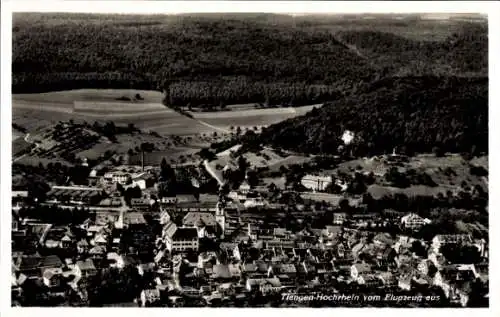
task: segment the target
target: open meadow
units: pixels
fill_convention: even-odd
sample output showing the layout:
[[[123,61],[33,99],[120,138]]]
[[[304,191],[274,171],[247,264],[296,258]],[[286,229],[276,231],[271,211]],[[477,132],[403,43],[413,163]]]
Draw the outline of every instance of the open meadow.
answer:
[[[30,132],[59,121],[86,121],[90,123],[112,121],[116,124],[127,124],[132,123],[143,131],[154,131],[163,135],[187,135],[229,132],[231,126],[244,128],[263,127],[290,118],[301,115],[320,105],[315,105],[292,108],[250,109],[246,106],[240,107],[236,104],[231,111],[193,113],[192,119],[182,115],[168,108],[161,104],[162,96],[161,92],[151,91],[116,89],[83,89],[35,94],[14,94],[12,103],[13,109],[13,122],[25,128]],[[137,94],[141,96],[141,100],[134,99]],[[123,98],[131,100],[118,100]]]
[[[166,135],[185,135],[201,133],[210,133],[217,130],[205,125],[201,124],[196,121],[181,115],[161,104],[162,94],[154,91],[95,89],[84,89],[79,90],[32,94],[13,94],[13,122],[25,128],[29,131],[34,131],[59,121],[73,120],[77,122],[86,121],[90,123],[112,121],[116,124],[133,124],[144,131],[154,131]],[[135,100],[136,93],[140,95],[141,100]],[[126,97],[131,100],[118,100]]]
[[[318,108],[322,106],[320,103],[316,105],[312,105],[297,107],[268,108],[264,109],[249,109],[247,108],[234,106],[231,111],[213,112],[191,112],[194,118],[217,128],[229,131],[230,127],[251,128],[255,127],[259,128],[280,122],[287,119],[302,115],[316,107]]]

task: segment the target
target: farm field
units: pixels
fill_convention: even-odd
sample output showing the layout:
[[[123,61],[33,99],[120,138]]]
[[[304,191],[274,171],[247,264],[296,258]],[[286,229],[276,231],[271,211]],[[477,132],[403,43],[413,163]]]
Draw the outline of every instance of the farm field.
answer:
[[[20,137],[19,138],[13,139],[12,142],[12,151],[13,155],[17,155],[17,154],[27,150],[28,149],[32,146],[32,145],[24,140],[24,138]]]
[[[164,135],[188,135],[230,132],[230,126],[246,128],[266,126],[283,120],[304,114],[317,105],[306,106],[294,108],[249,109],[249,105],[231,105],[231,111],[217,112],[193,112],[193,119],[184,116],[166,107],[161,104],[162,94],[155,91],[96,89],[77,90],[32,94],[13,94],[13,121],[31,132],[56,122],[73,120],[77,122],[112,121],[118,124],[125,124],[132,123],[139,128],[146,131],[154,131]],[[137,101],[121,101],[116,99],[123,97],[134,98],[135,94],[140,94],[143,100]]]
[[[52,92],[32,94],[17,94],[13,95],[14,99],[39,102],[40,101],[64,103],[71,103],[76,100],[85,101],[106,101],[115,102],[117,98],[125,97],[133,99],[136,94],[139,94],[144,99],[136,103],[153,103],[157,102],[160,103],[162,98],[162,93],[157,91],[126,89],[78,89],[76,90],[56,91]]]
[[[319,107],[322,105],[318,104],[293,108],[291,107],[260,109],[247,109],[239,110],[236,106],[233,111],[211,112],[192,112],[193,117],[209,125],[228,130],[231,126],[236,127],[238,126],[247,128],[267,126],[287,119],[302,115],[313,109],[313,107]]]
[[[125,124],[132,123],[139,128],[149,131],[155,131],[161,134],[170,135],[176,134],[183,135],[202,133],[211,133],[217,130],[205,125],[201,124],[196,121],[181,115],[161,104],[162,94],[156,91],[83,89],[79,90],[32,94],[13,94],[13,121],[29,131],[34,131],[56,122],[72,120],[76,122],[112,121],[118,124]],[[132,98],[138,93],[144,99],[139,101],[120,101],[115,99],[123,97]]]

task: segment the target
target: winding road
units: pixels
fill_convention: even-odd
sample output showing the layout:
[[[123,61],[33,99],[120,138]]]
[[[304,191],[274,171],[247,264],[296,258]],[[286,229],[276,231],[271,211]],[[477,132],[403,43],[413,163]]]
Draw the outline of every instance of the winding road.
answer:
[[[204,166],[207,172],[218,182],[220,186],[222,186],[224,185],[224,181],[219,177],[214,169],[209,165],[208,160],[204,160],[203,163]]]

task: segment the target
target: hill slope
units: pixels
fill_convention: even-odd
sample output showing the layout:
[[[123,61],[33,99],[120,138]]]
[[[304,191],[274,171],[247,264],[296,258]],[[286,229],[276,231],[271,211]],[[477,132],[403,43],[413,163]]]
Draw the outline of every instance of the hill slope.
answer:
[[[478,73],[487,74],[488,66],[488,47],[487,26],[482,24],[472,24],[465,24],[460,29],[448,36],[446,41],[419,41],[387,32],[382,32],[371,30],[344,31],[339,33],[337,38],[341,41],[356,48],[362,55],[371,60],[373,64],[383,68],[388,68],[401,75],[417,75],[430,74],[439,75],[469,73]]]
[[[403,77],[384,79],[366,87],[354,95],[338,101],[325,104],[322,108],[315,109],[304,116],[284,121],[264,129],[260,139],[264,143],[301,152],[326,153],[336,153],[339,145],[343,145],[341,137],[345,130],[354,131],[357,141],[352,146],[355,153],[362,155],[392,152],[395,146],[405,146],[409,149],[419,152],[429,152],[436,146],[445,151],[460,152],[488,152],[488,80],[484,78]]]
[[[160,89],[167,78],[175,81],[171,88],[171,104],[197,106],[209,104],[259,102],[274,104],[312,104],[336,99],[361,82],[368,82],[388,75],[401,73],[412,74],[432,73],[439,69],[441,73],[460,75],[465,72],[480,71],[483,67],[462,67],[468,60],[477,61],[477,51],[484,48],[486,33],[483,29],[459,22],[423,22],[411,19],[402,21],[391,19],[364,20],[359,18],[305,16],[294,18],[289,16],[266,14],[164,15],[137,16],[129,15],[39,13],[16,13],[13,17],[13,48],[12,65],[14,93],[25,93],[86,88]],[[429,50],[421,50],[422,37],[414,37],[409,45],[401,45],[395,50],[378,51],[373,55],[370,50],[384,35],[376,35],[374,43],[364,32],[369,29],[377,34],[389,28],[403,34],[443,33],[444,41],[427,44],[431,49],[438,47],[431,59],[426,56]],[[463,41],[453,41],[453,31]],[[392,38],[397,44],[402,40]],[[361,54],[351,46],[358,47]]]

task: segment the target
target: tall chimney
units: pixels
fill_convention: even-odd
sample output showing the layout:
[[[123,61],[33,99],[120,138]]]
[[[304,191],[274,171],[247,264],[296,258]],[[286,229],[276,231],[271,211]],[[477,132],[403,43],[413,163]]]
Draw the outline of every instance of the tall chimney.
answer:
[[[144,170],[144,151],[141,151],[141,166],[143,172]]]

